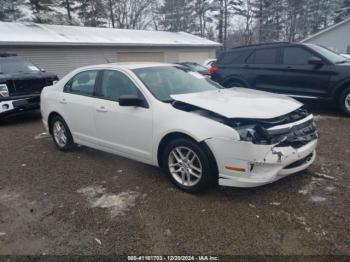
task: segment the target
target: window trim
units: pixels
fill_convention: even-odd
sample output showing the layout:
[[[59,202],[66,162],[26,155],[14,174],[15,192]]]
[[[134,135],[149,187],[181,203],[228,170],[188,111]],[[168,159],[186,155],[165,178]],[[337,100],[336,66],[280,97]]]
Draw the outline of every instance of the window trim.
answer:
[[[149,108],[149,104],[146,98],[146,97],[141,90],[138,84],[124,72],[121,71],[121,70],[110,68],[106,69],[104,69],[100,70],[98,85],[95,85],[96,88],[94,93],[94,97],[98,99],[114,102],[119,104],[119,101],[113,100],[114,99],[109,99],[105,97],[100,96],[101,92],[102,85],[103,79],[103,75],[105,71],[114,71],[118,72],[122,74],[126,77],[133,83],[135,87],[139,92],[141,96],[140,98],[144,100],[144,108]]]
[[[72,94],[81,96],[90,97],[96,97],[96,93],[97,87],[101,73],[101,70],[97,69],[91,69],[87,70],[84,70],[77,73],[68,80],[65,84],[63,90],[64,93]],[[84,94],[76,92],[72,92],[71,89],[71,85],[73,81],[73,79],[77,77],[78,75],[83,73],[90,72],[90,71],[97,72],[95,81],[92,95]],[[69,84],[69,88],[67,87]]]

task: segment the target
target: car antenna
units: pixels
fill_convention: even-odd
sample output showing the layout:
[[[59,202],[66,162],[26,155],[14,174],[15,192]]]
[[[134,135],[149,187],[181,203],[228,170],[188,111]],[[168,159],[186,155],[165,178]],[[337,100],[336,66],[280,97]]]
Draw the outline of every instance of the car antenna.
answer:
[[[105,59],[108,64],[111,63],[108,58],[105,58]]]

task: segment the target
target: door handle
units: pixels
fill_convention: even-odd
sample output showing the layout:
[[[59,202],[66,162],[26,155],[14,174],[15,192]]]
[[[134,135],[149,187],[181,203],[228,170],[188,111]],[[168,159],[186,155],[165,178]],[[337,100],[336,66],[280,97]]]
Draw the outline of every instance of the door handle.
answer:
[[[101,106],[95,109],[97,110],[95,111],[100,112],[108,112],[108,110],[103,106]]]
[[[63,104],[67,104],[67,102],[65,98],[64,98],[60,100],[60,103]]]

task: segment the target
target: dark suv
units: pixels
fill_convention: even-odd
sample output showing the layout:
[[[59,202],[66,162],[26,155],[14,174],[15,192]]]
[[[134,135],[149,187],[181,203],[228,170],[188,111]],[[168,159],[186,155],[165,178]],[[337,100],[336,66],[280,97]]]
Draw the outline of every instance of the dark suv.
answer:
[[[285,94],[296,98],[328,101],[334,103],[342,109],[346,114],[350,116],[350,61],[338,54],[330,50],[320,46],[311,44],[287,43],[274,43],[268,44],[254,45],[234,48],[221,54],[215,67],[211,68],[212,79],[220,83],[225,87],[244,87],[267,91],[281,94]]]
[[[7,116],[7,115],[22,111],[39,109],[40,103],[40,94],[42,89],[46,86],[52,85],[54,81],[58,80],[57,75],[45,72],[34,65],[30,62],[13,54],[0,54],[0,118]]]

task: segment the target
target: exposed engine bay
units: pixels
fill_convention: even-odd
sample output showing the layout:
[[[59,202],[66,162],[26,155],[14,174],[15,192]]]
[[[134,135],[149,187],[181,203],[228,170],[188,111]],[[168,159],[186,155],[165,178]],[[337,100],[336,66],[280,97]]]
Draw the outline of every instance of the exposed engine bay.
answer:
[[[231,127],[237,131],[240,135],[241,140],[251,142],[255,144],[270,145],[276,145],[279,147],[284,147],[291,146],[294,148],[299,148],[313,140],[317,139],[318,137],[316,126],[314,121],[310,114],[302,107],[285,115],[270,119],[233,118],[228,118],[214,112],[186,103],[173,100],[172,105],[176,108],[183,111],[190,112],[206,117],[224,124]],[[287,125],[295,122],[296,124],[292,126]],[[301,121],[304,119],[308,119],[305,121]]]

